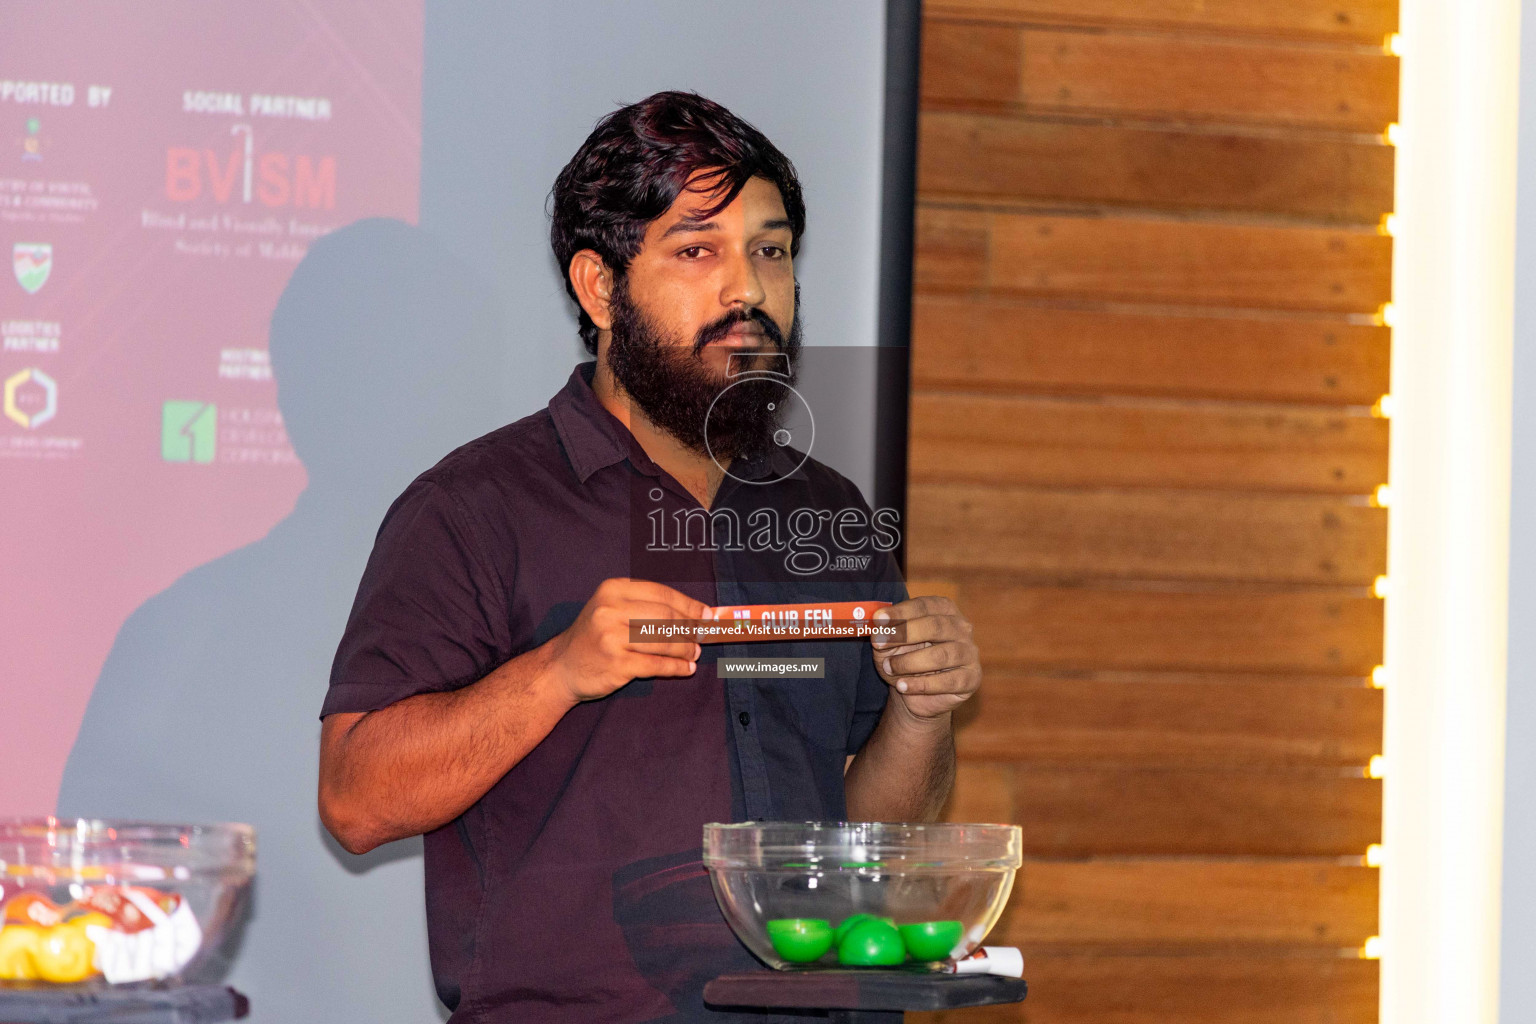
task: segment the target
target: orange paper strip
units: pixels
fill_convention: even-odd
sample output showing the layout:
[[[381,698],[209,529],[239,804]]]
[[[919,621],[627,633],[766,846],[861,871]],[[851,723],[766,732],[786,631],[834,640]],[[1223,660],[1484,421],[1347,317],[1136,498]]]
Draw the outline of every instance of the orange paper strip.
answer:
[[[890,601],[866,601],[862,602],[846,602],[771,604],[720,606],[711,609],[711,617],[717,620],[740,619],[809,623],[818,620],[852,620],[857,621],[872,617],[874,611],[890,606]]]
[[[886,601],[862,601],[721,606],[710,609],[712,620],[724,623],[738,621],[792,631],[793,639],[838,638],[867,635],[866,626],[873,626],[873,612],[891,605]],[[699,635],[699,643],[726,642],[739,642],[744,639],[786,639],[783,635],[756,634],[745,636]]]

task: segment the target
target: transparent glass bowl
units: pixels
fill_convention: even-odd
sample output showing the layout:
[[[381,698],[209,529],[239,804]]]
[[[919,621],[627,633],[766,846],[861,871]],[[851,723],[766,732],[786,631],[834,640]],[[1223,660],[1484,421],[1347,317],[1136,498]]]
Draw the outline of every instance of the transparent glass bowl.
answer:
[[[255,830],[240,824],[184,825],[116,821],[0,818],[0,983],[0,988],[96,987],[122,984],[175,982],[216,975],[222,967],[229,932],[243,910],[255,868]]]
[[[891,967],[960,958],[976,949],[1001,915],[1021,861],[1021,828],[1002,824],[806,823],[707,824],[704,828],[704,858],[722,914],[736,935],[760,960],[779,970],[830,969],[858,966]]]

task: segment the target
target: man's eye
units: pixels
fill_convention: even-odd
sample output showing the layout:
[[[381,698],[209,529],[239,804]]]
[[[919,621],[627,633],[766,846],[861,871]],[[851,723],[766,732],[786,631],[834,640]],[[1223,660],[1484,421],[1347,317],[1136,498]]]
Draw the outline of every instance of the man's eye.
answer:
[[[786,255],[786,251],[781,247],[773,245],[768,245],[762,247],[759,251],[768,258],[776,260],[781,259]]]
[[[680,251],[680,255],[687,259],[698,259],[705,251],[702,246],[691,246]]]

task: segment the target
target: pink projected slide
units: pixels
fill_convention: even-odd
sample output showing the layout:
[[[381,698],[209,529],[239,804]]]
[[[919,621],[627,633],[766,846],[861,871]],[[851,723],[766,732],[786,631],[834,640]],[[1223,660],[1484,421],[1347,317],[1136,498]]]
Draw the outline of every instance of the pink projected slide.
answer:
[[[0,424],[0,814],[51,812],[80,717],[115,634],[133,609],[188,570],[261,537],[290,511],[307,478],[285,435],[267,351],[269,316],[290,274],[315,238],[365,216],[417,219],[423,0],[52,0],[46,3],[7,3],[0,17],[0,258],[0,377],[5,399]]]

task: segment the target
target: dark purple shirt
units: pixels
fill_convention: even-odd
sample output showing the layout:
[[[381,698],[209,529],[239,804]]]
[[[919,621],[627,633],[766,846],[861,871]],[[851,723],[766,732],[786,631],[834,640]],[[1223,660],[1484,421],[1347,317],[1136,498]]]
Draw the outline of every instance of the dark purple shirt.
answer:
[[[461,817],[425,836],[426,893],[432,968],[438,992],[457,1022],[719,1021],[754,1018],[706,1010],[698,990],[716,974],[759,967],[724,924],[700,861],[703,823],[734,820],[837,820],[846,816],[842,767],[872,733],[888,695],[864,640],[707,646],[691,679],[636,679],[610,696],[571,709],[546,738]],[[666,583],[709,605],[906,598],[888,546],[893,542],[849,480],[788,447],[731,468],[708,515],[599,403],[590,386],[593,363],[585,363],[546,409],[462,446],[412,483],[385,516],[335,660],[322,714],[372,711],[414,695],[463,687],[568,628],[602,579],[626,575]],[[718,656],[824,657],[825,679],[719,679]]]

